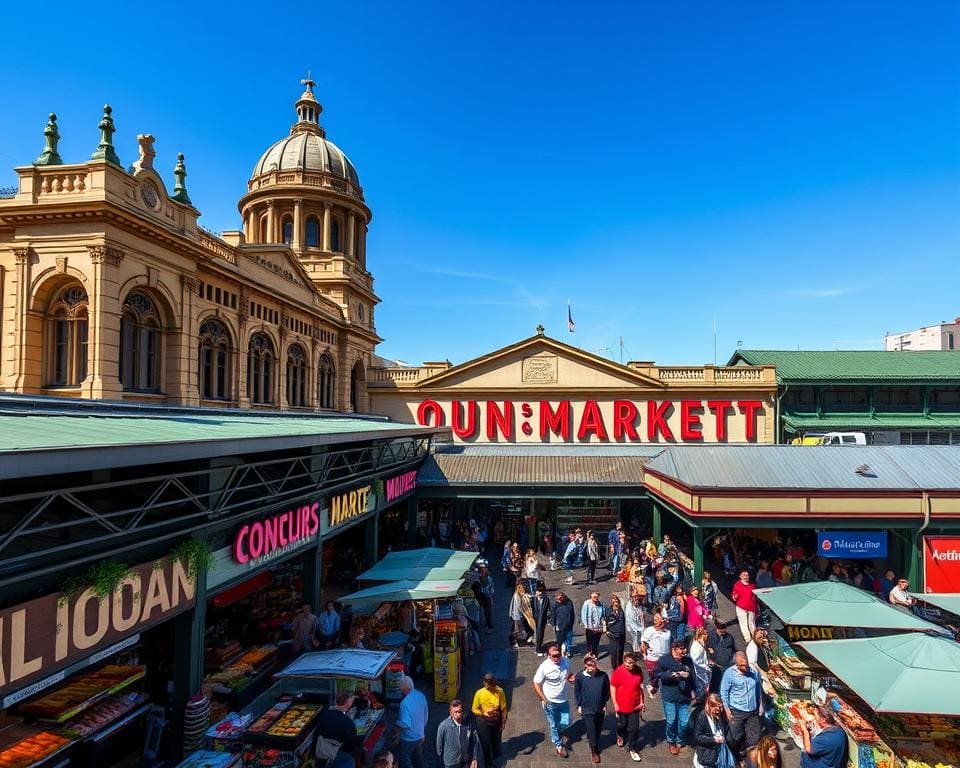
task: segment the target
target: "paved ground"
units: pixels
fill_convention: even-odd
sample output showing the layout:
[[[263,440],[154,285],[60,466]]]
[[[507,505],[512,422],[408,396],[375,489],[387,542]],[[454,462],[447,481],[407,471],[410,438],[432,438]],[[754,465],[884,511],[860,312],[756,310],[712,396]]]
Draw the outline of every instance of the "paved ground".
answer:
[[[546,736],[547,728],[541,707],[532,687],[532,679],[540,661],[532,647],[512,650],[508,641],[511,623],[507,616],[508,602],[505,598],[501,573],[496,573],[498,595],[494,609],[494,632],[483,635],[484,649],[466,661],[461,696],[467,708],[486,671],[494,672],[506,692],[509,706],[508,724],[504,732],[504,765],[519,768],[565,765],[576,768],[592,765],[583,726],[571,706],[574,721],[568,733],[571,739],[570,757],[565,760],[559,758]],[[644,744],[642,765],[658,768],[675,768],[692,765],[693,749],[687,746],[678,757],[671,755],[665,742],[663,716],[659,698],[651,700],[647,698],[646,724],[641,728]],[[618,766],[638,765],[631,760],[627,751],[616,748],[613,709],[607,717],[601,748],[602,764]],[[577,571],[579,579],[575,587],[563,584],[564,571],[546,571],[546,584],[551,596],[561,587],[574,600],[577,611],[592,589],[583,585],[585,569]],[[447,704],[432,703],[424,752],[427,766],[439,766],[435,753],[435,735],[438,724],[447,714]],[[577,626],[574,637],[576,655],[572,660],[573,672],[582,671],[583,631]],[[611,592],[620,592],[624,585],[602,580],[596,588],[606,603]],[[783,752],[783,768],[798,768],[799,752],[792,748]],[[734,614],[733,607],[722,597],[721,612],[731,618]],[[431,702],[433,690],[424,683],[420,687]],[[600,667],[609,674],[609,663],[603,656]],[[605,570],[598,569],[598,577],[608,578]],[[554,640],[552,629],[548,629],[547,640]]]

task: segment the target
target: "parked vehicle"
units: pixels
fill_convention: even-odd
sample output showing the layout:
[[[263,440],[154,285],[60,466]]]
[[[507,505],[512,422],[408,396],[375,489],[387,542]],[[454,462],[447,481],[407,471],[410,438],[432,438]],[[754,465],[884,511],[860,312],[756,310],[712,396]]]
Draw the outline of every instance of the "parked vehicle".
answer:
[[[824,435],[821,441],[820,445],[866,445],[867,443],[865,432],[829,432]]]

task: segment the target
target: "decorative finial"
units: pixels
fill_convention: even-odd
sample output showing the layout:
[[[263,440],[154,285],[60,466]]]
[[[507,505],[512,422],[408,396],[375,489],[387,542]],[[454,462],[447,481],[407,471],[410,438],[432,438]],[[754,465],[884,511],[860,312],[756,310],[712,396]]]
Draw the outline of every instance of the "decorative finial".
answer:
[[[56,122],[57,118],[56,114],[51,112],[49,115],[49,120],[43,132],[45,139],[45,148],[35,162],[35,165],[57,165],[62,164],[61,156],[58,154],[57,147],[60,137]]]
[[[545,333],[545,329],[543,325],[542,324],[538,324],[536,328],[536,334],[539,336],[543,336]]]
[[[193,205],[188,195],[185,181],[187,174],[184,162],[184,155],[182,152],[177,154],[177,163],[174,170],[175,182],[173,199],[185,204]]]
[[[153,170],[153,160],[156,155],[156,151],[153,147],[155,140],[155,136],[148,134],[138,134],[137,138],[139,149],[139,155],[138,159],[133,165],[133,169],[134,173],[144,169]]]
[[[105,160],[122,168],[119,158],[112,144],[112,136],[115,131],[114,121],[111,116],[112,112],[110,105],[105,105],[103,117],[98,125],[101,133],[100,143],[95,151],[91,156],[91,160]]]
[[[306,87],[296,103],[297,123],[291,128],[291,134],[306,132],[317,133],[322,136],[326,135],[323,129],[319,124],[319,117],[323,110],[312,91],[316,84],[308,70],[307,77],[299,82]]]
[[[299,82],[306,87],[307,91],[312,92],[313,88],[316,84],[311,77],[311,72],[312,71],[308,70],[307,77]]]

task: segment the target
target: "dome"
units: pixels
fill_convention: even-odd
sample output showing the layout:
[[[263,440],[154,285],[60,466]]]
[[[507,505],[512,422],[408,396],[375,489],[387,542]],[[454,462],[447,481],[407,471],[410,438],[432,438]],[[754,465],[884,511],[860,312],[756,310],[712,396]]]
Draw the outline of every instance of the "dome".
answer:
[[[295,133],[273,144],[261,157],[254,169],[251,178],[256,178],[262,174],[277,171],[297,171],[328,174],[346,180],[356,187],[360,187],[357,173],[353,165],[343,152],[333,143],[318,133],[305,131]]]
[[[293,125],[289,136],[278,141],[265,151],[255,166],[250,179],[251,183],[266,174],[290,172],[300,174],[292,179],[273,177],[261,180],[256,186],[291,183],[332,188],[356,198],[364,200],[356,169],[343,152],[332,142],[327,139],[324,130],[319,123],[319,117],[323,109],[313,94],[314,82],[308,78],[302,82],[307,88],[296,102],[297,122]],[[316,178],[309,180],[304,176],[313,174],[321,176],[319,183]]]

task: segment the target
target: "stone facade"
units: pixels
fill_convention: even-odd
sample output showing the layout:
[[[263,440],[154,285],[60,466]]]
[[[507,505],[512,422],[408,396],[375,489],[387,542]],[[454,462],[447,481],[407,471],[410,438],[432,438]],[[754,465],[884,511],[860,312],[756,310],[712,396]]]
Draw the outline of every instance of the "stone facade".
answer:
[[[57,151],[58,128],[53,114],[44,133],[48,145],[34,164],[16,168],[19,180],[15,195],[0,200],[0,334],[3,338],[0,389],[9,392],[189,405],[368,411],[367,373],[378,338],[372,314],[378,301],[366,263],[366,232],[371,216],[352,165],[324,136],[309,80],[289,136],[271,147],[257,166],[239,206],[244,229],[216,235],[198,226],[199,213],[187,194],[184,156],[177,156],[172,195],[154,166],[153,136],[139,136],[140,158],[125,171],[112,147],[113,119],[108,107],[100,124],[101,140],[90,161],[64,165]],[[326,159],[311,156],[294,172],[264,160],[305,137],[322,139]]]

